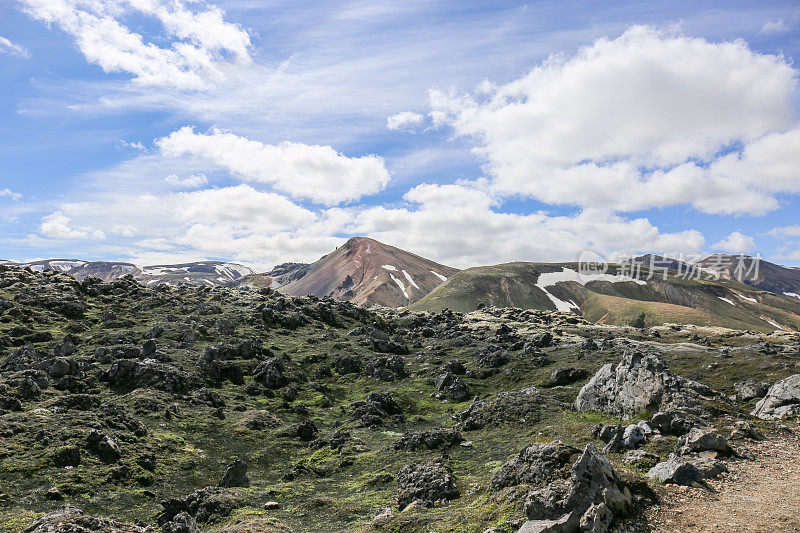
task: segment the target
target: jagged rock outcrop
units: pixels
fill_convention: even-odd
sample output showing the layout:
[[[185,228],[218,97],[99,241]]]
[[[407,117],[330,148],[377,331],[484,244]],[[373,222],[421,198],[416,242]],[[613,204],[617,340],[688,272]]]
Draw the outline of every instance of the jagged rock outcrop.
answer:
[[[800,415],[800,374],[795,374],[784,379],[774,384],[768,391],[766,396],[759,401],[751,414],[762,419],[781,419],[787,417]]]
[[[629,351],[623,355],[622,359],[617,365],[609,363],[601,368],[580,391],[574,404],[578,411],[597,410],[621,416],[631,416],[646,411],[662,411],[678,408],[696,409],[700,407],[697,400],[701,396],[709,396],[714,394],[712,390],[700,384],[676,375],[670,370],[661,358],[654,354],[648,354],[636,351]]]

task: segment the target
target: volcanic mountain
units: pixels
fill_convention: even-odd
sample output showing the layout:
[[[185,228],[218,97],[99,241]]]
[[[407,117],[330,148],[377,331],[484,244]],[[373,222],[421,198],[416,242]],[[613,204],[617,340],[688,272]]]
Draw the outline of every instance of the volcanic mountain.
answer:
[[[3,262],[5,264],[29,268],[38,272],[49,271],[69,274],[80,281],[89,277],[98,278],[106,282],[113,281],[127,275],[131,275],[139,282],[146,285],[166,284],[170,285],[213,286],[231,285],[248,276],[256,276],[253,270],[240,264],[217,261],[206,261],[169,265],[161,265],[140,267],[132,263],[101,261],[88,261],[73,259],[46,259],[23,263]]]
[[[701,326],[721,326],[736,329],[766,331],[800,331],[800,292],[790,290],[792,278],[798,271],[761,260],[761,276],[751,285],[723,275],[713,275],[708,272],[710,262],[701,267],[706,270],[666,268],[651,271],[643,260],[635,270],[632,265],[609,265],[608,272],[591,273],[579,271],[577,263],[534,263],[520,262],[473,268],[460,271],[412,306],[415,311],[439,311],[446,308],[461,312],[474,311],[478,306],[515,307],[525,309],[554,310],[578,313],[591,322],[618,325],[642,324],[649,326],[671,323],[693,324]]]
[[[354,237],[330,254],[311,264],[303,276],[280,288],[282,292],[294,296],[314,295],[345,300],[361,305],[375,304],[394,308],[406,306],[422,298],[457,272],[457,269],[440,264],[369,238]]]

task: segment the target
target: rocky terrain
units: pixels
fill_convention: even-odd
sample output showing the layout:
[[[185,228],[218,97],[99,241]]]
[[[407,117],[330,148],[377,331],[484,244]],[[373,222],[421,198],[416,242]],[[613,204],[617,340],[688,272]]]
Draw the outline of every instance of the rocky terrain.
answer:
[[[370,310],[330,298],[288,296],[267,288],[145,286],[130,276],[106,282],[90,277],[81,281],[62,273],[0,266],[0,532],[283,532],[350,531],[425,532],[663,531],[702,526],[704,504],[722,514],[755,466],[796,469],[797,465],[774,464],[792,459],[770,454],[769,443],[797,442],[800,405],[800,335],[787,331],[760,332],[674,324],[634,328],[590,323],[574,313],[486,306],[468,313]],[[794,531],[778,512],[764,516],[766,531]]]

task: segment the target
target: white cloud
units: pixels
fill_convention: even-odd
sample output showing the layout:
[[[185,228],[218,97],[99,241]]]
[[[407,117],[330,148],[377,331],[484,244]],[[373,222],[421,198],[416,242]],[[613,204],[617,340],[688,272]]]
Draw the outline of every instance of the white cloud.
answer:
[[[172,87],[183,90],[199,90],[207,87],[208,82],[225,78],[223,70],[227,64],[248,64],[251,60],[249,54],[250,36],[237,25],[225,22],[222,10],[212,5],[203,5],[205,9],[195,12],[188,8],[187,4],[199,5],[194,2],[153,0],[19,0],[29,15],[48,24],[55,24],[72,37],[87,60],[99,66],[106,72],[122,72],[131,74],[135,83],[145,86]],[[122,21],[130,14],[146,15],[158,19],[171,42],[170,48],[163,48],[145,40],[144,36],[130,30]]]
[[[702,234],[694,230],[664,234],[644,218],[630,220],[599,210],[586,210],[574,216],[549,216],[543,213],[521,214],[504,213],[492,208],[494,201],[486,192],[470,184],[441,186],[425,184],[413,188],[404,198],[417,206],[401,208],[372,207],[359,211],[344,228],[348,233],[365,234],[453,266],[464,267],[518,260],[539,261],[576,261],[582,251],[589,249],[612,255],[622,252],[696,253],[702,250],[705,242]]]
[[[549,203],[632,211],[687,203],[709,213],[763,213],[777,207],[776,193],[800,191],[796,160],[800,151],[793,101],[797,94],[797,72],[784,58],[758,54],[741,41],[717,43],[639,26],[612,40],[602,38],[570,58],[552,57],[522,78],[494,89],[483,83],[480,91],[490,91],[488,98],[433,90],[429,94],[433,123],[451,126],[457,135],[471,137],[480,145],[474,151],[485,160],[496,194],[522,194]],[[755,165],[777,152],[782,158],[745,180]],[[744,145],[743,153],[720,157],[716,155],[738,142]]]
[[[322,204],[332,205],[380,191],[391,179],[381,157],[370,155],[352,158],[342,155],[329,146],[314,146],[286,141],[276,145],[269,145],[216,129],[207,134],[195,133],[192,127],[186,126],[166,137],[155,140],[163,155],[176,156],[188,155],[207,159],[247,180],[272,184],[278,190],[296,198],[306,198]]]
[[[425,117],[419,113],[406,111],[387,117],[387,128],[394,131],[403,130],[412,130],[417,126],[421,125]]]
[[[260,192],[245,184],[218,189],[211,189],[179,194],[177,209],[182,220],[191,224],[226,224],[232,227],[248,229],[266,234],[310,224],[316,218],[313,213],[291,202],[278,194]]]
[[[22,195],[19,193],[14,192],[7,188],[3,189],[0,189],[0,197],[8,197],[15,201],[21,199]]]
[[[756,245],[753,238],[737,231],[730,234],[712,246],[716,249],[732,253],[743,253],[750,252],[756,249]]]
[[[139,141],[132,142],[122,141],[121,142],[122,146],[130,148],[141,151],[145,151],[146,149],[144,145]]]
[[[759,33],[765,34],[782,33],[788,31],[789,27],[785,23],[783,19],[779,19],[772,21],[768,21],[764,23]]]
[[[800,237],[800,225],[794,225],[790,226],[775,227],[767,233],[774,237],[785,239]]]
[[[183,188],[196,188],[208,183],[208,180],[205,174],[199,173],[201,174],[194,174],[181,178],[174,174],[168,176],[163,180],[168,184]]]
[[[9,54],[27,58],[30,56],[29,52],[23,47],[12,42],[8,39],[0,35],[0,54],[6,53]]]
[[[71,228],[71,219],[63,214],[60,210],[44,217],[40,226],[40,232],[47,237],[57,239],[78,239],[82,240],[91,238],[97,240],[101,240],[105,239],[105,234],[101,231],[83,227],[75,228]]]

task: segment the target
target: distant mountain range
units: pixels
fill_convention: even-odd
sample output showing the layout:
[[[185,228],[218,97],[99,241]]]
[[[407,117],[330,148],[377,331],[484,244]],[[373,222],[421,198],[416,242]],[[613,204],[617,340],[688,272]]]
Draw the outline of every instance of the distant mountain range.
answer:
[[[645,326],[669,323],[683,323],[764,331],[781,330],[800,331],[800,269],[785,267],[761,260],[756,264],[752,258],[716,254],[692,264],[652,255],[645,255],[624,264],[608,265],[606,270],[586,274],[577,263],[543,263],[517,262],[459,270],[368,238],[356,237],[314,263],[285,263],[261,274],[241,264],[215,261],[141,267],[125,262],[95,262],[70,259],[54,259],[12,264],[37,270],[49,270],[69,274],[80,280],[90,276],[110,281],[129,274],[148,287],[157,284],[200,286],[221,286],[246,289],[270,287],[291,296],[313,295],[350,301],[363,306],[405,307],[419,311],[439,311],[446,308],[461,312],[469,312],[483,306],[490,306],[575,312],[596,323]]]

